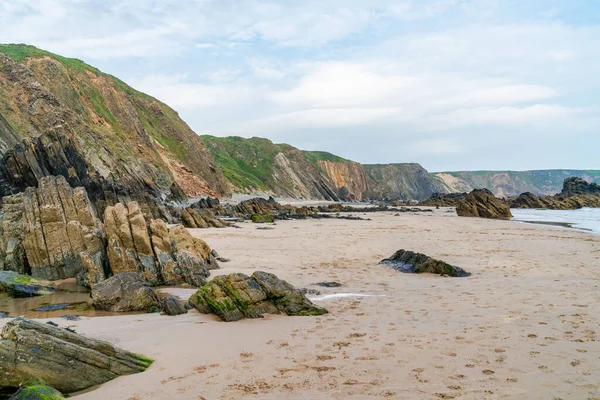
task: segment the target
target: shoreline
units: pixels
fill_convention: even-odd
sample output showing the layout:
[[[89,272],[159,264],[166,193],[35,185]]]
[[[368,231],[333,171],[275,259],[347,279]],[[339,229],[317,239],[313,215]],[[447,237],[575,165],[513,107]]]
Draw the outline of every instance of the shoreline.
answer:
[[[213,276],[237,272],[249,274],[257,269],[273,273],[297,287],[317,288],[323,295],[349,293],[375,296],[325,298],[317,302],[331,313],[320,317],[292,317],[268,315],[263,319],[225,323],[194,311],[177,318],[152,314],[86,318],[77,321],[51,320],[80,332],[157,360],[146,372],[117,379],[73,398],[80,399],[201,399],[300,399],[459,398],[463,399],[530,398],[591,398],[600,396],[600,366],[597,361],[600,314],[600,237],[581,231],[508,221],[462,218],[441,208],[430,214],[408,213],[369,213],[370,221],[326,220],[277,221],[272,230],[257,230],[258,224],[241,223],[239,228],[189,230],[232,261],[211,272]],[[377,264],[401,248],[421,252],[459,266],[472,273],[471,277],[457,278],[404,274]],[[344,285],[338,288],[320,288],[312,284],[323,281],[338,281]]]

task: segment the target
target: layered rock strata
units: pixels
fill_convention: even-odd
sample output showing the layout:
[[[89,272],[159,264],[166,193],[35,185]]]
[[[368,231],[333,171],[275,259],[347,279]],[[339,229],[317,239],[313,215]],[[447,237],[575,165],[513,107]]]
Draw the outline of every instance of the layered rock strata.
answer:
[[[2,330],[0,345],[0,388],[17,387],[29,378],[36,377],[43,379],[47,384],[63,393],[73,393],[107,382],[120,376],[143,372],[153,363],[150,359],[118,348],[106,342],[86,337],[64,329],[26,319],[18,318],[7,323]]]

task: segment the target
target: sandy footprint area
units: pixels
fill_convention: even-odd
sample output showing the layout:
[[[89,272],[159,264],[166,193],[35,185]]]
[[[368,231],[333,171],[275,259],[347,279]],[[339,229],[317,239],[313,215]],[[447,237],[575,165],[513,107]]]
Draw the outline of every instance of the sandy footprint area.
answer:
[[[600,236],[561,228],[457,217],[446,209],[430,214],[409,214],[376,213],[365,216],[370,221],[320,220],[278,222],[272,230],[258,230],[256,224],[240,224],[241,229],[191,230],[230,260],[217,273],[269,271],[297,286],[318,289],[324,294],[343,293],[377,295],[366,297],[330,297],[318,301],[331,312],[321,317],[268,316],[264,319],[226,323],[194,311],[179,317],[148,315],[90,318],[75,322],[55,319],[60,324],[154,358],[156,362],[146,373],[119,378],[76,399],[355,399],[600,399]],[[425,253],[462,267],[473,274],[470,278],[448,278],[402,274],[377,263],[401,248]],[[333,289],[310,286],[318,281],[339,281],[345,286]]]

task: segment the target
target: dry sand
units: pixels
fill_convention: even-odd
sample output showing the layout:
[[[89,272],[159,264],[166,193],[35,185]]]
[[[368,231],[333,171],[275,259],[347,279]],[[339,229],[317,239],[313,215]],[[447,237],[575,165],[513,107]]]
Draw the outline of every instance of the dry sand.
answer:
[[[563,228],[459,217],[442,209],[431,215],[376,213],[365,216],[373,221],[319,220],[277,222],[274,230],[257,230],[254,224],[241,224],[242,229],[192,230],[232,262],[223,264],[218,274],[259,270],[271,272],[299,287],[313,287],[325,293],[363,293],[383,297],[349,297],[319,301],[331,314],[319,317],[268,316],[264,319],[225,323],[195,312],[179,317],[148,315],[90,318],[76,322],[54,321],[156,359],[155,363],[147,372],[118,379],[75,398],[80,400],[113,399],[388,399],[600,399],[600,236]],[[473,274],[469,279],[402,274],[377,263],[401,248],[422,252],[460,266]],[[345,284],[339,289],[321,289],[310,284],[331,279]]]

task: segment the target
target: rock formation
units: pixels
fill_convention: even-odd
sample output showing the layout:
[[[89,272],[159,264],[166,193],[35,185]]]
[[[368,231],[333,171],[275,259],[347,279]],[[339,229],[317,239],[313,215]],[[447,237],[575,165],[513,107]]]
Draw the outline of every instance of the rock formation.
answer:
[[[563,188],[561,192],[561,195],[566,197],[576,195],[600,195],[600,185],[593,183],[589,183],[582,179],[578,177],[570,177],[565,180],[563,184]]]
[[[321,315],[327,313],[325,309],[314,305],[300,292],[287,282],[279,279],[275,275],[263,272],[254,272],[251,277],[238,273],[216,277],[190,298],[189,302],[199,311],[203,313],[214,313],[226,322],[235,321],[245,318],[261,318],[265,313],[276,314],[283,312],[288,315],[295,316]]]
[[[600,208],[600,185],[593,183],[588,183],[582,179],[577,177],[571,177],[564,181],[561,193],[551,196],[547,196],[539,197],[534,194],[528,192],[508,200],[511,208],[540,209],[569,210],[579,209],[585,207],[596,208]]]
[[[434,207],[456,207],[460,201],[467,197],[467,193],[452,193],[448,194],[438,193],[434,193],[426,200],[419,202],[419,205],[423,206]]]
[[[492,218],[495,219],[508,219],[512,218],[509,205],[504,200],[498,199],[487,189],[477,189],[468,194],[464,199],[459,201],[456,208],[456,211],[459,216],[470,217]]]
[[[102,310],[114,312],[137,312],[142,311],[149,312],[154,308],[160,310],[160,300],[154,291],[149,287],[147,282],[142,279],[139,274],[132,272],[124,272],[98,283],[92,287],[91,297],[94,308],[98,310]]]
[[[64,177],[41,177],[38,188],[28,187],[24,193],[5,197],[3,201],[3,213],[0,219],[0,270],[9,270],[46,280],[56,280],[77,277],[79,284],[91,287],[113,274],[128,272],[138,272],[145,281],[153,285],[186,283],[201,286],[209,275],[208,270],[218,268],[218,263],[210,254],[210,249],[202,240],[192,237],[181,225],[170,228],[161,220],[147,220],[137,202],[131,202],[126,205],[118,203],[105,209],[104,226],[99,220],[84,188],[71,189]]]
[[[209,270],[218,268],[218,263],[210,254],[210,248],[201,240],[193,237],[185,228],[178,226],[168,229],[163,220],[153,220],[147,223],[135,202],[131,202],[126,207],[120,203],[112,207],[107,208],[105,214],[105,228],[108,245],[108,262],[113,273],[118,274],[124,272],[138,272],[144,280],[152,284],[165,284],[170,285],[184,283],[196,286],[201,286],[209,275]]]
[[[2,268],[12,270],[24,274],[29,274],[38,279],[55,280],[74,277],[83,270],[84,260],[91,265],[87,267],[103,271],[104,265],[104,251],[102,226],[96,215],[84,188],[71,189],[64,177],[41,177],[38,188],[28,187],[24,193],[4,198],[3,216],[1,224],[0,257]]]
[[[200,209],[199,212],[196,208],[188,207],[181,211],[180,217],[183,224],[186,228],[210,228],[208,227],[222,228],[228,225],[216,218],[212,211],[208,209]]]
[[[20,318],[8,322],[3,328],[0,343],[0,388],[16,388],[23,382],[33,377],[41,378],[50,386],[66,394],[83,390],[107,382],[120,376],[143,372],[151,365],[152,361],[145,357],[122,350],[106,342],[93,339],[54,326]]]
[[[471,275],[471,274],[458,267],[451,265],[447,263],[430,257],[423,254],[404,250],[399,250],[390,258],[382,260],[380,264],[388,265],[401,272],[410,273],[429,273],[455,277],[466,277]]]

